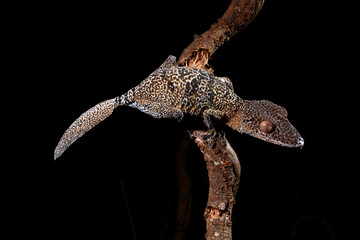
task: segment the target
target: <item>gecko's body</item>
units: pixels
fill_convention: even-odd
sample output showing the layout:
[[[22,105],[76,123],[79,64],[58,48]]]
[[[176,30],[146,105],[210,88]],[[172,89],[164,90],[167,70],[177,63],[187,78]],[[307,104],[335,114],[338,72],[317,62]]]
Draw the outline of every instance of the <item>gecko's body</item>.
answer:
[[[175,58],[169,57],[165,63],[137,86],[128,91],[127,93],[118,98],[119,105],[127,105],[138,109],[156,118],[175,118],[182,119],[184,114],[189,114],[206,117],[210,115],[226,116],[230,117],[234,110],[241,100],[233,91],[232,84],[229,79],[217,77],[205,71],[194,68],[184,67],[177,67],[175,64]]]
[[[119,97],[108,100],[98,104],[80,116],[69,128],[64,134],[55,150],[55,159],[59,157],[69,146],[86,132],[110,115],[117,106],[128,106],[136,108],[156,118],[175,118],[181,120],[185,114],[190,114],[203,117],[206,125],[211,128],[210,116],[223,120],[228,125],[235,130],[249,134],[269,142],[289,147],[301,147],[304,142],[300,135],[287,119],[287,113],[285,109],[266,100],[256,101],[252,101],[244,100],[235,94],[231,81],[225,77],[217,77],[205,71],[194,68],[177,66],[175,57],[169,56],[167,60],[156,70],[148,77],[138,85]]]

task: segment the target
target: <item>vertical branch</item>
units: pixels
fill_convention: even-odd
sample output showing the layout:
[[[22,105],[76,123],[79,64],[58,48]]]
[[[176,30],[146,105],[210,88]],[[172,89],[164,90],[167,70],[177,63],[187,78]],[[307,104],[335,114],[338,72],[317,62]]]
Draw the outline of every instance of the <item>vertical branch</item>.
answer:
[[[210,187],[208,201],[204,216],[205,217],[207,230],[206,237],[207,240],[213,240],[217,239],[228,240],[232,240],[232,224],[231,217],[233,206],[240,179],[240,175],[241,169],[239,161],[236,154],[226,139],[223,134],[210,134],[209,132],[196,130],[192,134],[198,147],[203,154],[207,167],[209,178]]]

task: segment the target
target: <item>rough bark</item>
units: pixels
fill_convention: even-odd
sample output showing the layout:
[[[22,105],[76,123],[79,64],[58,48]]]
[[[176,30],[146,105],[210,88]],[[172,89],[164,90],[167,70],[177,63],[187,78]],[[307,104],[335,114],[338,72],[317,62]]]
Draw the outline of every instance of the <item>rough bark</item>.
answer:
[[[195,142],[204,156],[208,172],[210,186],[209,189],[209,195],[207,205],[204,216],[205,217],[207,230],[206,237],[207,240],[213,240],[218,239],[228,240],[232,239],[232,227],[231,215],[236,194],[240,180],[240,176],[241,170],[240,163],[236,154],[222,133],[213,133],[206,131],[195,130],[192,133]]]

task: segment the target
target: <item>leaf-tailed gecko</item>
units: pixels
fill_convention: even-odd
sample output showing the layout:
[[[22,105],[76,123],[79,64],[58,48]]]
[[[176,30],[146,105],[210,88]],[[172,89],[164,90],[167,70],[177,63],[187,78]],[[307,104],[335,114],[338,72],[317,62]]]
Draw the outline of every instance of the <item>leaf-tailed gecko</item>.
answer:
[[[300,147],[304,146],[304,140],[288,120],[286,109],[266,100],[245,100],[236,95],[231,80],[226,77],[217,77],[208,72],[194,68],[177,66],[175,56],[169,56],[163,64],[138,85],[122,95],[102,102],[89,109],[73,122],[63,135],[55,149],[54,158],[59,158],[71,144],[96,125],[112,114],[113,110],[119,106],[129,106],[135,108],[156,118],[173,118],[181,120],[185,114],[189,114],[203,117],[206,127],[211,128],[211,117],[221,120],[233,129],[241,133],[245,133],[268,142],[288,147]]]

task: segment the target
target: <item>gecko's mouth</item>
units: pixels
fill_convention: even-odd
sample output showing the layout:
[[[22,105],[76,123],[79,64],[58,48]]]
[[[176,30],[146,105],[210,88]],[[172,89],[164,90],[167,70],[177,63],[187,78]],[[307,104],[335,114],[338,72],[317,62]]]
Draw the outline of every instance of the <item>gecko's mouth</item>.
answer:
[[[304,145],[304,139],[301,137],[299,137],[296,143],[290,143],[292,144],[286,143],[272,139],[267,139],[268,142],[278,145],[291,148],[298,148],[302,149],[302,148]]]

